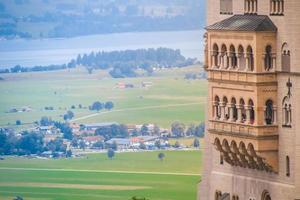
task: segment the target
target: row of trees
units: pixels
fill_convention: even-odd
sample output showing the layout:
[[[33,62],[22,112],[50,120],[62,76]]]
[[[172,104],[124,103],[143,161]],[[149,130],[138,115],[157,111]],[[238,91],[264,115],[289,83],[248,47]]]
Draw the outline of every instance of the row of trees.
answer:
[[[182,57],[180,50],[175,50],[167,48],[159,48],[155,49],[151,48],[149,49],[144,49],[130,50],[118,51],[106,52],[102,51],[97,53],[93,52],[89,54],[78,55],[76,60],[72,60],[70,63],[74,65],[82,65],[88,67],[88,69],[94,68],[97,69],[110,69],[110,76],[117,78],[128,77],[132,77],[136,76],[135,70],[139,68],[145,70],[149,73],[153,73],[153,67],[181,67],[193,64],[196,60],[188,58],[187,60],[183,55]]]
[[[180,122],[174,122],[173,124],[172,122],[171,129],[172,135],[175,137],[194,136],[200,137],[204,137],[205,128],[205,124],[204,123],[200,123],[197,127],[195,124],[191,124],[186,128],[185,124],[184,124]]]
[[[111,110],[114,106],[114,103],[110,101],[108,101],[104,103],[102,103],[98,101],[94,102],[90,107],[89,105],[89,110],[92,110],[99,111],[103,109]]]
[[[9,133],[11,134],[7,134],[2,130],[0,130],[0,154],[9,155],[21,155],[40,154],[44,152],[45,151],[51,151],[55,155],[56,152],[60,152],[64,153],[68,157],[72,155],[72,152],[67,150],[67,146],[63,143],[63,139],[61,138],[57,138],[54,140],[46,144],[44,141],[44,137],[42,134],[34,132],[30,132],[26,131],[21,134],[21,136],[16,136],[15,134]]]

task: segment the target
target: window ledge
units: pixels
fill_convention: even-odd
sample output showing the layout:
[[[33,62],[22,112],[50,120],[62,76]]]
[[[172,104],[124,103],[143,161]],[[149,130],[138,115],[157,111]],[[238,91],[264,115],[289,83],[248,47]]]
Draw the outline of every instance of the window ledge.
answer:
[[[292,128],[292,126],[290,125],[282,125],[283,128]]]

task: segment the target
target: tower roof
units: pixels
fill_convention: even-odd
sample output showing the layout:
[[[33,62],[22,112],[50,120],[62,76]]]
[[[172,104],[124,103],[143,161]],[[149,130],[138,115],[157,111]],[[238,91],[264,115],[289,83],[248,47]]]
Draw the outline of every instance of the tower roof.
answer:
[[[267,15],[235,15],[226,19],[206,27],[207,30],[218,30],[239,31],[247,31],[262,32],[266,31],[267,32],[276,32],[277,28],[271,20]]]

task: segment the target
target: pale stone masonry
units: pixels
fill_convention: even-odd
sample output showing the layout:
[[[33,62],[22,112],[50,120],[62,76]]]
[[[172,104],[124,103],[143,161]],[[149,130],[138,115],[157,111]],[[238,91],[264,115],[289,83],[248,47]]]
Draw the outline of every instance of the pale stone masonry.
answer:
[[[206,129],[204,157],[204,169],[198,192],[198,200],[300,200],[300,194],[300,0],[207,0],[207,24],[205,38],[205,67],[208,73],[208,106],[206,116]]]

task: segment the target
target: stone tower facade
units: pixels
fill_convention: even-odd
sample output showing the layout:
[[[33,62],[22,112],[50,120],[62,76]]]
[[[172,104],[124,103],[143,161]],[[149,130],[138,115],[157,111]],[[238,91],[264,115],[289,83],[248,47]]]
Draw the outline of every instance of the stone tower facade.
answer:
[[[300,0],[207,0],[207,24],[205,38],[205,67],[207,71],[209,84],[208,101],[204,157],[204,170],[198,192],[198,200],[300,200],[300,194]]]

